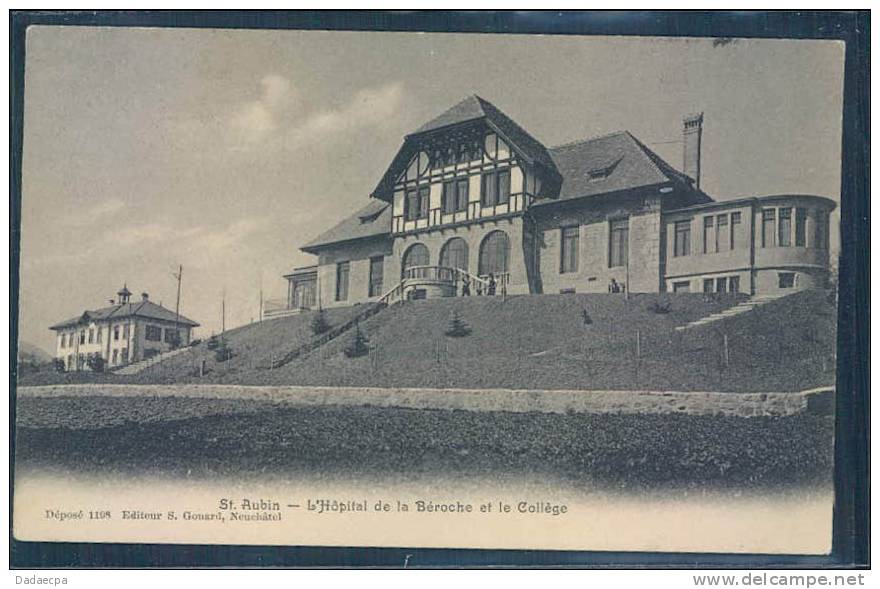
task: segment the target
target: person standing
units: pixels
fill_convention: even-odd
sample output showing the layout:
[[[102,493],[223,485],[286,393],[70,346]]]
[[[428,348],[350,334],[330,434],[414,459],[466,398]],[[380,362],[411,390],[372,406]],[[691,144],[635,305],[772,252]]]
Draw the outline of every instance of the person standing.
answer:
[[[462,282],[462,287],[461,296],[465,297],[466,296],[470,296],[470,279],[468,275],[464,275]]]
[[[487,294],[490,296],[495,296],[496,292],[497,283],[493,273],[490,273],[487,288]]]

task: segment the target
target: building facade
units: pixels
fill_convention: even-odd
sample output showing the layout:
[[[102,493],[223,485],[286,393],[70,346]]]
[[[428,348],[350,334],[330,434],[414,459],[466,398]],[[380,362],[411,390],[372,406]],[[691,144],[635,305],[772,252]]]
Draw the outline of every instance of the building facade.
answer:
[[[150,301],[147,293],[142,293],[140,301],[132,302],[130,293],[125,285],[117,294],[117,299],[111,301],[111,305],[97,310],[87,311],[78,316],[54,325],[50,329],[56,332],[55,357],[62,361],[66,371],[90,370],[89,360],[99,356],[108,370],[136,362],[179,347],[189,345],[193,328],[197,327],[198,323]]]
[[[829,215],[836,203],[826,197],[807,195],[774,195],[715,201],[699,188],[703,114],[684,117],[682,171],[676,170],[626,130],[549,149],[488,101],[473,95],[405,137],[404,142],[363,209],[301,247],[317,257],[317,265],[296,269],[285,277],[289,282],[287,309],[461,294],[464,283],[472,294],[489,290],[511,294],[628,291],[634,292],[735,291],[754,294],[825,286],[829,271]]]

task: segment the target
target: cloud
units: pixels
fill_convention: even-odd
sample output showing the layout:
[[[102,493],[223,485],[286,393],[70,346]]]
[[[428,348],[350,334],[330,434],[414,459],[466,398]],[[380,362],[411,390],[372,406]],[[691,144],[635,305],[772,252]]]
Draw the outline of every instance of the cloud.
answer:
[[[260,94],[258,99],[246,103],[233,115],[232,120],[233,126],[243,134],[243,139],[252,141],[257,140],[278,128],[280,119],[287,115],[296,108],[296,93],[290,80],[282,76],[274,74],[270,74],[263,77],[260,81]]]
[[[349,101],[336,108],[320,110],[305,114],[300,114],[296,88],[290,80],[282,76],[272,74],[263,77],[260,83],[260,98],[241,105],[231,118],[231,126],[234,132],[232,151],[242,151],[256,149],[277,149],[294,150],[318,140],[324,141],[383,123],[398,113],[404,99],[404,85],[398,82],[372,88],[364,88],[356,92]]]
[[[65,226],[80,226],[93,223],[115,215],[123,210],[127,204],[119,198],[110,198],[100,202],[89,208],[75,213],[63,216],[60,220]]]

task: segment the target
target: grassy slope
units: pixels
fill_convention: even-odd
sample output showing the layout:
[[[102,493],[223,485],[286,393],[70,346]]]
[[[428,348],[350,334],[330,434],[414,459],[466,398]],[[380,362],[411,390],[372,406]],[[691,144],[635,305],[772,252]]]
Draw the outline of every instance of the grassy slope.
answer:
[[[544,295],[540,296],[456,298],[414,302],[391,307],[361,324],[375,353],[370,357],[347,359],[342,352],[353,336],[349,332],[312,354],[273,371],[264,368],[273,353],[279,354],[310,338],[311,314],[279,319],[230,331],[227,336],[236,358],[218,365],[203,345],[133,378],[137,382],[212,382],[246,384],[467,388],[632,389],[739,391],[775,391],[798,390],[833,383],[837,316],[821,292],[803,292],[775,301],[752,312],[680,333],[673,328],[730,306],[742,299],[732,295],[708,302],[701,294],[641,294],[627,299],[617,295]],[[444,336],[454,309],[472,328],[472,334],[462,339]],[[359,306],[327,312],[332,324],[341,323],[360,310]],[[201,379],[191,375],[203,356],[208,359],[209,374]],[[657,300],[670,302],[670,312],[662,315],[650,310]],[[723,364],[723,335],[728,337],[730,366]],[[582,310],[587,309],[593,323],[583,325]],[[635,357],[638,331],[640,358]]]

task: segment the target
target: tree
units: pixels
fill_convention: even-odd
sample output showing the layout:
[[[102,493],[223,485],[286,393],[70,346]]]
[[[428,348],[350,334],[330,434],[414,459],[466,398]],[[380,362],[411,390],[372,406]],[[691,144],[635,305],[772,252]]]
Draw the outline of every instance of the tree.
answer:
[[[359,329],[359,323],[356,323],[356,328],[354,336],[351,342],[344,350],[345,357],[354,358],[363,356],[369,354],[369,338]]]
[[[87,362],[88,367],[91,371],[99,373],[104,372],[105,366],[105,362],[102,356],[98,354],[93,354],[88,357]]]
[[[471,334],[471,327],[463,320],[461,318],[456,310],[454,310],[451,317],[448,327],[444,335],[451,337],[464,337]]]
[[[313,318],[311,324],[311,329],[314,335],[319,335],[328,331],[331,326],[327,320],[325,312],[323,309],[319,309]]]

